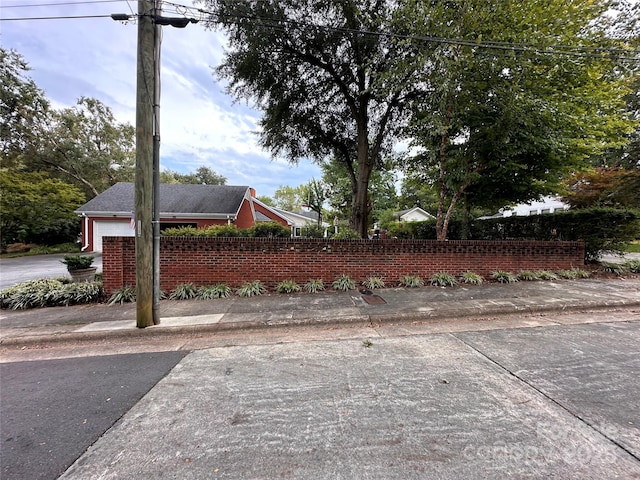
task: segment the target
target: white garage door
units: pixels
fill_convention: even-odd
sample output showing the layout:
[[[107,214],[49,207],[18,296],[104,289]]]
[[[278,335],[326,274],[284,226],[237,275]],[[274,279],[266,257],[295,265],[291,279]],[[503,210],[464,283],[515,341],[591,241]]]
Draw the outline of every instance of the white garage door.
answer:
[[[130,228],[130,221],[94,221],[93,230],[93,251],[98,252],[102,252],[102,236],[134,236],[134,230]]]

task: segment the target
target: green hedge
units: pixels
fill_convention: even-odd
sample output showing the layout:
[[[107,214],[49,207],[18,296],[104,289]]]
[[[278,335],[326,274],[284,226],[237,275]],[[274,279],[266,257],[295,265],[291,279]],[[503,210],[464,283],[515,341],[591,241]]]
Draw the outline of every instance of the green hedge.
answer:
[[[587,261],[599,258],[601,252],[621,252],[625,244],[640,237],[640,211],[608,208],[591,208],[589,209],[571,210],[554,214],[527,216],[515,216],[482,220],[473,220],[469,226],[469,239],[478,240],[535,240],[546,241],[553,240],[576,241],[585,241],[585,254]],[[413,222],[393,223],[388,230],[388,235],[399,238],[436,239],[435,220],[423,222]],[[464,226],[462,221],[454,219],[449,223],[448,239],[461,239]]]
[[[250,228],[244,229],[239,229],[234,225],[216,225],[200,228],[186,226],[184,227],[166,228],[162,233],[163,236],[186,236],[209,237],[281,237],[283,238],[290,237],[291,233],[290,229],[275,222],[261,222]]]

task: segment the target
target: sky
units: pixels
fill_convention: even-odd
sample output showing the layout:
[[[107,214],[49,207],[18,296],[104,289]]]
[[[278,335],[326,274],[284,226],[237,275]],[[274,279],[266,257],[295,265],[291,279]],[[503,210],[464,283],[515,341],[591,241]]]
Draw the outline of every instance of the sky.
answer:
[[[228,185],[244,185],[254,187],[258,195],[272,196],[281,184],[295,187],[321,177],[320,168],[303,158],[296,167],[283,159],[275,159],[258,145],[257,124],[261,113],[243,101],[237,102],[225,92],[225,84],[215,77],[213,70],[223,60],[225,40],[224,33],[207,29],[201,23],[188,25],[185,29],[162,26],[160,127],[161,145],[160,154],[161,168],[188,174],[203,165],[226,177]],[[111,108],[117,120],[135,125],[136,71],[136,48],[137,24],[114,21],[110,18],[58,19],[13,21],[9,18],[109,15],[113,13],[137,13],[137,0],[0,0],[0,43],[4,49],[14,49],[24,57],[31,69],[29,75],[45,93],[55,108],[71,107],[81,96],[97,98]],[[179,16],[173,6],[165,4],[164,16]],[[173,4],[192,6],[192,0],[171,0]]]

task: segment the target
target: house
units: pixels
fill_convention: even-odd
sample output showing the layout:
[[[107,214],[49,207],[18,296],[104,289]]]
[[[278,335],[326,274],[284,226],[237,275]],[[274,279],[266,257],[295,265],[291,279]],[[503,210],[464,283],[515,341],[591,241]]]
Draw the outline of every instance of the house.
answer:
[[[318,214],[312,211],[306,212],[290,212],[267,205],[256,198],[253,198],[254,207],[258,215],[264,215],[267,221],[277,221],[292,228],[292,237],[298,237],[302,236],[302,228],[318,224]],[[320,222],[324,228],[328,227],[328,223]],[[264,219],[257,217],[257,222]],[[286,223],[282,222],[276,219],[283,219]]]
[[[565,211],[569,209],[569,205],[565,203],[558,197],[544,196],[537,200],[526,203],[518,204],[512,207],[507,207],[500,209],[500,211],[494,215],[482,217],[479,219],[496,218],[500,218],[514,216],[528,216],[555,213]]]
[[[408,209],[395,213],[395,217],[401,222],[426,221],[435,219],[435,217],[419,207],[415,207]]]
[[[295,230],[295,223],[282,213],[270,208],[263,208],[261,203],[255,197],[255,190],[246,186],[177,184],[161,184],[159,188],[160,206],[160,229],[181,226],[191,226],[199,228],[214,225],[234,224],[239,228],[249,228],[259,221],[274,221]],[[134,184],[122,182],[114,185],[74,211],[82,218],[82,251],[99,253],[102,249],[102,236],[134,236],[135,221],[133,217],[134,207]]]

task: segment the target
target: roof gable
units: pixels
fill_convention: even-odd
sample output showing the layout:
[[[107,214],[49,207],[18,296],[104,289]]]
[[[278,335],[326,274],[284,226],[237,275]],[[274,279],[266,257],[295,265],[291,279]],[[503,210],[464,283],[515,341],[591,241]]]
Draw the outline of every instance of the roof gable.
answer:
[[[245,186],[210,185],[182,184],[159,184],[160,214],[192,214],[215,215],[236,215],[248,193],[249,187]],[[114,185],[76,210],[77,213],[128,214],[134,210],[134,184],[121,182]]]

